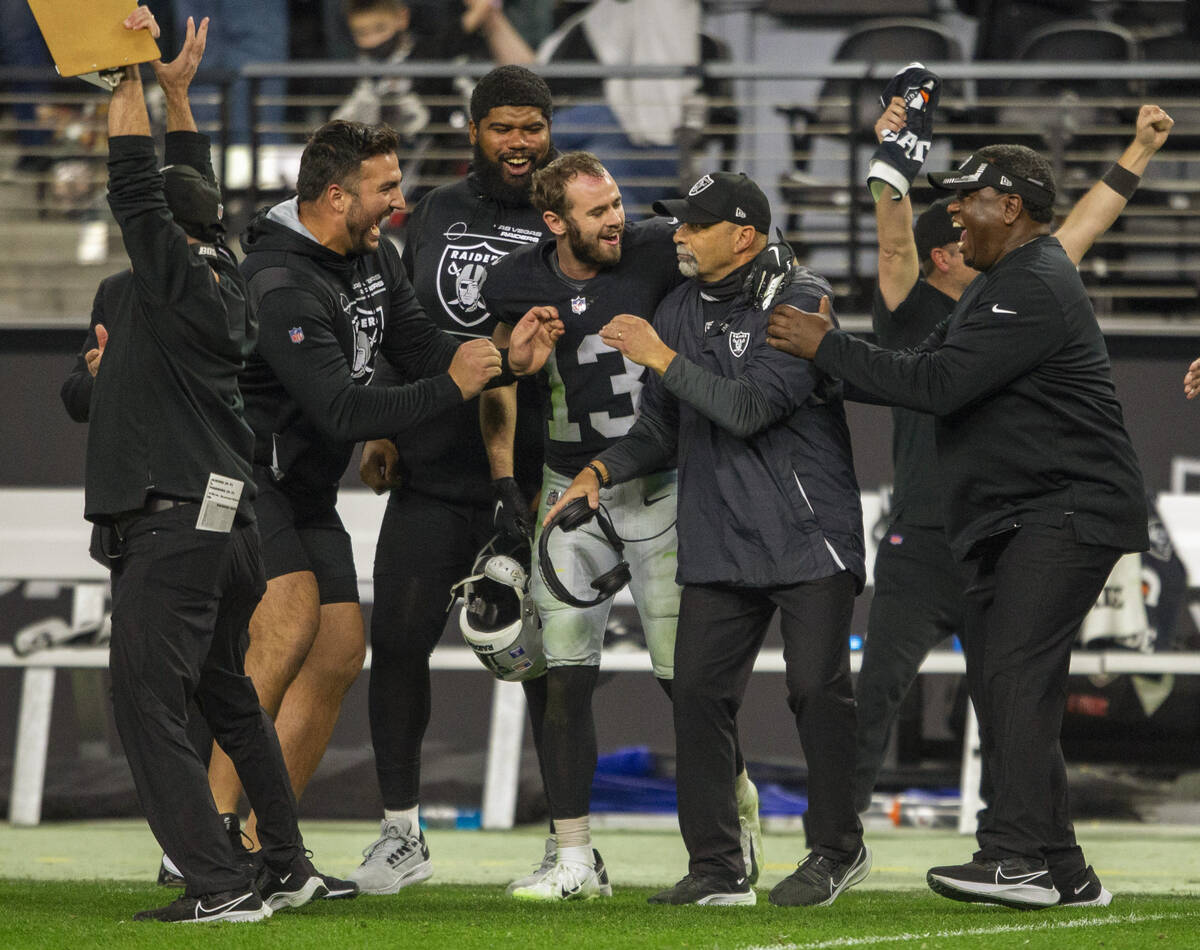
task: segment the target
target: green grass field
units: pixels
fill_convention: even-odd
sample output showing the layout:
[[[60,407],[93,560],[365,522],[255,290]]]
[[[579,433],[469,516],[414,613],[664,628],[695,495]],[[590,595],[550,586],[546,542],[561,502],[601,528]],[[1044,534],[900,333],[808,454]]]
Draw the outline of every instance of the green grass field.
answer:
[[[876,859],[871,877],[826,909],[782,909],[769,906],[765,892],[791,870],[802,849],[802,837],[794,832],[768,832],[758,906],[751,908],[649,907],[644,899],[685,872],[684,851],[676,833],[598,830],[595,836],[609,866],[616,894],[609,900],[550,906],[521,904],[505,897],[502,884],[523,873],[541,855],[541,829],[506,832],[428,832],[436,878],[392,896],[320,903],[252,925],[136,925],[128,919],[135,911],[168,902],[175,894],[150,883],[159,852],[140,822],[94,822],[19,829],[0,824],[0,948],[214,947],[263,948],[417,947],[421,950],[491,948],[771,948],[897,947],[930,950],[937,948],[1200,948],[1200,829],[1174,826],[1110,825],[1078,828],[1088,856],[1116,898],[1111,907],[1029,913],[945,901],[924,888],[927,866],[966,859],[973,840],[946,832],[899,828],[867,834]],[[319,866],[333,873],[347,873],[373,834],[367,822],[308,822],[304,832]]]

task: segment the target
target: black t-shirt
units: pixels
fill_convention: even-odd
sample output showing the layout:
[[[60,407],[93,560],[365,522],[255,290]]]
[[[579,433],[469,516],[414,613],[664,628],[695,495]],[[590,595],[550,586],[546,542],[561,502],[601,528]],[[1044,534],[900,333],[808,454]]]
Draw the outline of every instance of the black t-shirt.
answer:
[[[631,362],[601,340],[597,332],[617,314],[628,313],[650,320],[663,297],[682,281],[671,236],[674,229],[664,218],[626,224],[620,262],[587,281],[572,281],[559,273],[554,240],[517,251],[493,268],[486,290],[487,301],[501,322],[515,323],[533,305],[553,305],[566,328],[540,376],[546,464],[557,473],[572,477],[590,460],[629,430],[636,417],[639,397],[648,369]]]
[[[484,192],[474,174],[462,180],[434,189],[417,204],[409,220],[402,262],[411,279],[418,300],[433,323],[462,341],[479,337],[490,338],[496,323],[484,299],[493,266],[511,251],[537,242],[547,234],[540,212],[529,205],[505,205]],[[478,399],[472,399],[406,432],[396,440],[407,488],[436,498],[490,505],[492,501],[490,469],[480,430]],[[541,477],[541,436],[536,379],[518,380],[518,428],[515,439],[514,474],[526,494],[535,493]],[[379,384],[405,378],[381,363]]]
[[[933,415],[893,407],[893,448],[894,478],[890,520],[912,525],[939,527],[944,524],[943,502],[944,496],[938,472]],[[906,298],[890,313],[877,287],[873,303],[872,324],[879,345],[887,349],[901,350],[919,346],[952,311],[956,301],[919,278]]]

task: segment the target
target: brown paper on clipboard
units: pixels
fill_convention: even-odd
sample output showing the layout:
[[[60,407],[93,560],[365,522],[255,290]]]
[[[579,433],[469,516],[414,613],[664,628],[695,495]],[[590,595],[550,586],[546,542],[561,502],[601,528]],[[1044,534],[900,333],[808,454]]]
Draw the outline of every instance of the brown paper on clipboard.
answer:
[[[149,30],[126,30],[122,23],[136,8],[137,0],[27,0],[61,76],[68,77],[155,60],[161,56]]]

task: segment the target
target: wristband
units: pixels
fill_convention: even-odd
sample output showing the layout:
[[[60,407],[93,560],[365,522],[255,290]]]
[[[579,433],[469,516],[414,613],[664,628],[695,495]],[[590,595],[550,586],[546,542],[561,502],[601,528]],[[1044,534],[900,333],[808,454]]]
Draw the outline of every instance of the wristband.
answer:
[[[597,477],[600,487],[604,487],[609,484],[609,480],[605,476],[600,468],[593,461],[586,464],[585,468],[592,470]]]
[[[1141,177],[1118,164],[1113,164],[1103,176],[1102,181],[1109,187],[1127,201],[1131,198],[1139,185]]]

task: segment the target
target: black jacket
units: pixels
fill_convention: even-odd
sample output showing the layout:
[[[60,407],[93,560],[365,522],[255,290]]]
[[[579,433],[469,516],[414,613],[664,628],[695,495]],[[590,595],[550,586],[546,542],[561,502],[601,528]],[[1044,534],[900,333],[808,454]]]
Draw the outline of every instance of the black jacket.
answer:
[[[256,216],[241,240],[246,255],[241,267],[259,324],[259,342],[241,379],[247,418],[255,434],[254,463],[269,467],[282,487],[303,493],[324,492],[337,485],[359,440],[388,437],[462,403],[462,394],[447,372],[458,343],[426,318],[401,267],[396,249],[385,238],[373,254],[344,257],[297,230],[295,198]],[[416,381],[403,386],[371,386],[379,351]]]
[[[254,343],[255,325],[247,307],[243,283],[231,255],[204,245],[203,252],[192,251],[166,205],[152,138],[121,135],[110,140],[108,199],[132,264],[132,277],[121,286],[113,312],[121,315],[109,339],[90,400],[85,499],[85,516],[99,523],[116,514],[142,508],[149,492],[189,500],[201,500],[211,473],[244,482],[239,512],[251,519],[254,488],[251,477],[252,434],[244,419],[237,377]],[[173,133],[186,137],[207,156],[207,139],[194,133]]]
[[[682,584],[725,584],[757,588],[779,587],[850,571],[861,591],[865,578],[861,507],[840,385],[814,370],[811,364],[776,350],[766,342],[767,315],[739,291],[718,320],[707,320],[701,285],[691,279],[668,295],[654,315],[655,330],[678,354],[661,378],[653,373],[643,390],[639,418],[626,437],[599,455],[617,482],[662,467],[678,449],[678,581]],[[777,302],[812,311],[831,289],[823,279],[797,267],[790,284],[779,293]]]
[[[836,330],[826,335],[815,356],[815,365],[895,404],[936,414],[937,453],[946,495],[946,529],[957,557],[968,558],[981,540],[1025,522],[1064,525],[1069,518],[1079,542],[1106,545],[1128,551],[1145,550],[1148,544],[1143,481],[1114,389],[1106,346],[1078,273],[1055,238],[1043,235],[1011,252],[969,286],[950,316],[918,349],[897,353],[883,350]]]

